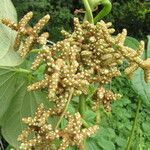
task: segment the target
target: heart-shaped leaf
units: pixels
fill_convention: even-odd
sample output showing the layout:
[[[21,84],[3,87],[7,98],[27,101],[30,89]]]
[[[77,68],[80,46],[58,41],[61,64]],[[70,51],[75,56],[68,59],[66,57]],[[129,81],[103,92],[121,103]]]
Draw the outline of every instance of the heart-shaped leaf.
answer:
[[[18,135],[20,134],[24,127],[24,125],[21,121],[23,117],[33,116],[36,108],[40,103],[46,103],[48,102],[46,96],[46,94],[41,92],[28,92],[27,89],[27,85],[29,84],[28,75],[24,75],[21,73],[16,72],[13,68],[1,68],[0,71],[0,94],[1,92],[0,101],[0,113],[1,121],[0,123],[2,127],[2,134],[6,141],[10,144],[16,148],[18,148],[19,144],[17,140]]]
[[[14,42],[16,35],[16,33],[1,23],[0,24],[0,66],[15,66],[19,65],[22,61],[21,57],[15,52],[13,48]],[[12,0],[0,0],[0,7],[1,5],[0,14],[0,19],[7,18],[15,22],[17,22],[17,16],[16,11],[11,1]]]

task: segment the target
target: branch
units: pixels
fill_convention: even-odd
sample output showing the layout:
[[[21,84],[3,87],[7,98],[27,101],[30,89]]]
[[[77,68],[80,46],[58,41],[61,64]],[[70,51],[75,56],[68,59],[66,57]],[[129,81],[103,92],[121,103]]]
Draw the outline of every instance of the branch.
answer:
[[[86,110],[86,99],[84,95],[82,95],[84,94],[80,95],[79,100],[79,113],[81,114],[82,118],[84,118],[84,114]]]
[[[74,89],[73,88],[70,90],[70,94],[66,105],[63,112],[62,113],[56,125],[55,130],[58,128],[64,116],[66,111],[67,111],[68,107],[73,95]]]

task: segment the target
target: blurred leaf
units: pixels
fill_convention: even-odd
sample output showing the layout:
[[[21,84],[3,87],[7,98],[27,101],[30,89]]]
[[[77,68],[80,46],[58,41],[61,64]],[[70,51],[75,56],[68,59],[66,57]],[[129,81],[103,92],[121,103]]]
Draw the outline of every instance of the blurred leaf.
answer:
[[[8,145],[6,149],[7,150],[12,150],[14,148],[12,146]]]
[[[100,148],[102,147],[98,147],[100,146],[94,141],[96,140],[93,140],[90,138],[86,140],[86,150],[104,150]]]
[[[84,119],[88,122],[93,122],[96,116],[96,115],[93,111],[89,110],[87,110],[84,114]]]
[[[126,139],[124,139],[121,137],[117,137],[116,140],[117,145],[121,147],[125,147],[126,145],[126,141],[127,143]]]
[[[115,147],[115,146],[111,141],[107,141],[107,140],[103,138],[99,138],[97,142],[98,145],[104,150],[116,150]]]
[[[19,65],[22,61],[21,57],[14,51],[13,46],[16,34],[16,33],[4,25],[0,23],[0,66],[15,66]],[[17,16],[16,11],[11,1],[12,0],[1,0],[0,3],[1,8],[0,11],[0,19],[5,18],[7,18],[15,22],[17,22]]]
[[[136,50],[137,49],[139,45],[139,41],[132,37],[128,36],[127,36],[124,44],[125,46],[129,46],[131,48]]]

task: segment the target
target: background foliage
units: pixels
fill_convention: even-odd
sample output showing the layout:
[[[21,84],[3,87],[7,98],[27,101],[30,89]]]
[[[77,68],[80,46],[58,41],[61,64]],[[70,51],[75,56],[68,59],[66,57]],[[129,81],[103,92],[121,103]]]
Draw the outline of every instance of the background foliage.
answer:
[[[60,32],[63,27],[67,30],[71,30],[72,28],[72,20],[75,9],[80,8],[82,6],[79,0],[27,0],[12,0],[17,10],[20,19],[26,12],[33,10],[34,14],[34,18],[31,23],[32,24],[34,23],[48,12],[51,16],[51,19],[50,24],[47,25],[45,30],[49,31],[52,39],[55,41],[61,39]],[[118,32],[122,31],[123,27],[127,29],[130,36],[135,37],[139,39],[146,39],[146,35],[150,32],[149,24],[150,20],[150,6],[149,2],[146,2],[146,0],[112,0],[113,8],[110,14],[103,19],[107,20],[112,22],[114,26],[117,31]]]

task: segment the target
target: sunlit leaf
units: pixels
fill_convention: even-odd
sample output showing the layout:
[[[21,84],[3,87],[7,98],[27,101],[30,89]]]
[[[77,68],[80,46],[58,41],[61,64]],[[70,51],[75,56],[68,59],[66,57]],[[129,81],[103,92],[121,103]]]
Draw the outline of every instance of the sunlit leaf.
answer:
[[[14,51],[13,47],[16,34],[16,33],[1,23],[0,24],[0,66],[15,66],[19,65],[22,61],[21,57]],[[12,0],[0,0],[0,7],[1,5],[0,14],[0,19],[7,18],[15,22],[17,22],[17,16],[16,11],[11,1]]]

